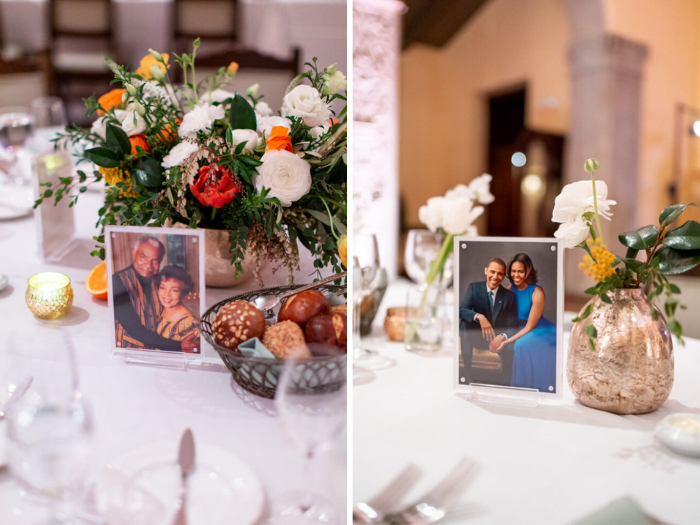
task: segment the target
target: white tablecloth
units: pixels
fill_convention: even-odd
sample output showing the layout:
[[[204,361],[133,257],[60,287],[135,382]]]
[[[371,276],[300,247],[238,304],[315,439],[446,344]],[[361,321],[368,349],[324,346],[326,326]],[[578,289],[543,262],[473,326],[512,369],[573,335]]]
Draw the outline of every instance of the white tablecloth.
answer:
[[[317,56],[320,65],[325,66],[337,61],[341,71],[347,72],[347,3],[343,0],[241,0],[242,21],[241,26],[241,41],[264,52],[286,56],[291,48],[300,47],[302,64]],[[116,40],[125,61],[137,65],[150,47],[166,53],[172,48],[170,14],[172,0],[116,0]],[[49,40],[48,0],[0,0],[3,38],[7,41],[19,44],[29,50],[40,50],[46,47]]]
[[[9,277],[9,286],[0,292],[0,377],[8,366],[29,370],[36,365],[39,377],[61,367],[66,355],[57,328],[61,327],[69,332],[77,351],[81,389],[94,408],[96,468],[142,445],[177,440],[186,427],[192,428],[197,441],[221,447],[239,456],[251,465],[263,482],[268,501],[281,493],[298,488],[302,482],[302,454],[278,426],[273,401],[260,398],[243,391],[232,379],[230,373],[171,370],[124,364],[124,359],[113,355],[110,350],[110,331],[111,319],[106,302],[93,299],[83,286],[88,270],[97,263],[89,254],[97,210],[100,206],[100,194],[87,193],[81,196],[76,210],[79,236],[83,238],[83,252],[74,253],[69,266],[49,266],[39,262],[34,220],[30,217],[13,221],[0,221],[0,272]],[[37,320],[26,307],[24,297],[27,279],[35,273],[47,270],[59,271],[71,277],[75,295],[72,311],[64,319],[53,321]],[[313,470],[316,488],[344,512],[346,507],[346,439],[341,435],[326,453],[319,456]],[[46,511],[18,498],[17,488],[7,472],[0,474],[0,524],[37,523],[37,515]],[[207,289],[207,307],[244,289],[217,290]],[[313,271],[307,252],[297,282],[308,282],[307,276]],[[284,284],[285,277],[282,271],[274,279],[268,271],[265,285]],[[257,284],[252,280],[244,288],[255,289]],[[8,341],[20,342],[8,349]]]
[[[355,368],[354,395],[353,468],[354,502],[366,501],[410,462],[416,463],[425,474],[406,499],[420,496],[450,470],[459,458],[469,455],[484,468],[464,497],[483,509],[462,523],[516,524],[570,523],[626,495],[634,497],[645,510],[665,523],[697,523],[700,518],[700,460],[678,456],[653,440],[655,425],[669,413],[684,412],[700,413],[700,341],[687,339],[685,348],[675,344],[675,383],[669,399],[654,413],[637,416],[620,416],[588,408],[575,401],[566,384],[562,405],[522,408],[468,401],[452,392],[452,355],[446,351],[428,358],[407,352],[402,343],[388,342],[381,329],[386,307],[405,304],[405,284],[391,285],[367,343],[379,351],[385,362],[381,369]]]

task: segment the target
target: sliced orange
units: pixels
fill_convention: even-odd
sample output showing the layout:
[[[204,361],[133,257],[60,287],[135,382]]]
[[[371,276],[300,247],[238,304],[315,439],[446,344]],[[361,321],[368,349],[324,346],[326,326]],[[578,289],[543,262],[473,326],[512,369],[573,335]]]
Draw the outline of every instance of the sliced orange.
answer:
[[[108,299],[107,271],[106,262],[102,261],[90,271],[85,283],[86,289],[90,294],[99,299]]]

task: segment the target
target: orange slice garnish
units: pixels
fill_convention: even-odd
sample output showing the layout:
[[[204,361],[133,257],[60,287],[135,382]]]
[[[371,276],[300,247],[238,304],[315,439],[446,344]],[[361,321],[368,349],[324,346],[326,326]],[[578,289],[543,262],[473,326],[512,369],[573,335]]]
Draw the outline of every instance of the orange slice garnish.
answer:
[[[108,299],[107,271],[106,262],[102,261],[90,271],[85,284],[87,290],[90,294],[99,299]]]

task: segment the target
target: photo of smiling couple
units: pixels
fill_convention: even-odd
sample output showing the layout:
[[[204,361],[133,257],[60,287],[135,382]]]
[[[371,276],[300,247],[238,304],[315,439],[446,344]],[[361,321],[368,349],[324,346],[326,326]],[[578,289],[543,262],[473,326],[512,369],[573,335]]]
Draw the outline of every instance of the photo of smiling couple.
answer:
[[[481,383],[532,389],[550,393],[555,392],[556,378],[557,334],[556,319],[548,319],[544,316],[548,300],[556,304],[556,286],[547,286],[548,292],[539,283],[538,273],[532,258],[527,253],[519,252],[507,258],[493,256],[481,263],[485,278],[477,281],[471,279],[459,305],[459,335],[462,360],[460,370],[460,376],[463,383]],[[550,307],[549,312],[556,311]]]

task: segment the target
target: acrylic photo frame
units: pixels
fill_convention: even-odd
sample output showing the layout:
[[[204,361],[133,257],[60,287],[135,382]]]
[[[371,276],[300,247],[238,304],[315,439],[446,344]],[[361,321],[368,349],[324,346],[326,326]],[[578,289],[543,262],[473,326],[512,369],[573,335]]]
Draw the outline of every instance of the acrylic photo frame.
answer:
[[[456,392],[469,400],[532,407],[542,403],[561,403],[563,387],[563,361],[564,291],[563,244],[560,240],[551,238],[481,237],[461,236],[454,239],[454,292],[455,296],[453,318],[453,386]],[[497,290],[494,300],[489,298],[486,271],[491,259],[500,258],[506,266],[500,286],[515,286],[506,275],[509,263],[517,253],[527,254],[539,276],[537,285],[531,284],[533,278],[528,274],[525,283],[521,279],[517,292]],[[536,300],[541,305],[541,292],[545,292],[542,317],[547,322],[538,322],[535,329],[519,335],[520,343],[514,340],[526,322],[525,315],[539,285],[541,289]],[[491,351],[477,316],[471,317],[475,313],[483,314],[491,325],[495,336],[506,334],[509,339],[499,353]],[[513,298],[517,309],[521,297],[521,308],[515,321],[513,311]],[[522,271],[528,264],[518,260],[512,265]],[[489,283],[498,282],[498,276],[493,275]],[[461,352],[464,345],[471,348],[471,352]]]
[[[204,231],[193,229],[119,226],[106,226],[105,233],[109,308],[112,318],[110,339],[113,353],[124,356],[127,363],[185,369],[189,367],[224,368],[217,353],[199,334],[199,351],[192,353],[181,350],[187,345],[183,341],[195,330],[199,332],[199,321],[205,310],[205,272]],[[172,310],[179,316],[183,306],[188,313],[179,317],[167,318]],[[129,305],[141,323],[141,329],[136,325]],[[156,264],[153,258],[162,251],[160,262]],[[149,286],[149,291],[144,293],[144,286]]]

